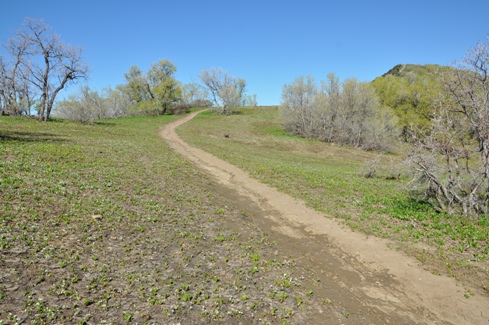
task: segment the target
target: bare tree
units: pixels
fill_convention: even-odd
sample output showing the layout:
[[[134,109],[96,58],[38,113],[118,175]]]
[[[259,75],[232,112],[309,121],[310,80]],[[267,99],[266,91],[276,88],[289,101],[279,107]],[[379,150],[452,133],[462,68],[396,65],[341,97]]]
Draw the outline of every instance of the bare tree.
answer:
[[[55,110],[56,116],[63,118],[75,120],[82,123],[91,123],[93,120],[105,117],[105,108],[103,105],[103,101],[97,92],[91,91],[88,86],[82,86],[77,94],[71,94],[67,99],[57,102]]]
[[[127,110],[134,104],[130,97],[123,90],[123,86],[120,85],[113,89],[107,86],[104,90],[104,94],[106,109],[106,114],[107,114],[105,118],[112,118],[124,116],[127,114]]]
[[[40,91],[40,99],[38,116],[39,120],[48,120],[57,95],[69,82],[74,82],[78,79],[84,79],[87,77],[88,67],[82,59],[82,50],[63,43],[57,34],[51,32],[51,27],[42,20],[38,20],[31,18],[26,18],[22,28],[17,33],[17,40],[18,44],[27,44],[28,50],[25,52],[21,62],[25,69],[26,73],[25,77]]]
[[[3,103],[2,113],[10,115],[20,115],[27,112],[26,105],[30,104],[30,92],[29,85],[27,81],[29,76],[28,71],[25,66],[25,56],[29,53],[30,45],[29,41],[26,39],[18,39],[12,38],[4,45],[3,45],[12,59],[10,64],[4,61],[3,57],[0,57],[0,97]]]
[[[327,80],[322,82],[321,90],[316,100],[318,102],[315,104],[318,108],[318,115],[317,119],[319,136],[320,140],[329,142],[333,142],[337,133],[338,121],[341,105],[341,85],[338,77],[333,73],[329,73],[327,76]]]
[[[244,106],[253,107],[257,107],[258,105],[257,99],[257,95],[255,94],[251,95],[248,95],[246,96]]]
[[[196,107],[205,106],[208,104],[207,101],[209,94],[206,88],[199,84],[194,82],[187,84],[183,85],[182,90],[182,100],[187,107]]]
[[[0,56],[0,115],[4,115],[8,114],[9,108],[8,100],[10,95],[10,89],[7,77],[8,73],[7,67],[2,56]]]
[[[444,71],[441,77],[446,92],[441,94],[433,108],[431,121],[432,125],[430,131],[423,133],[418,130],[414,130],[410,133],[413,146],[408,155],[408,161],[416,172],[415,184],[419,184],[423,187],[428,198],[433,198],[440,209],[449,213],[461,213],[465,215],[474,215],[487,214],[489,210],[489,54],[489,36],[484,43],[480,43],[467,53],[465,57],[450,70]]]
[[[214,105],[217,112],[221,114],[229,114],[239,106],[243,106],[246,92],[246,81],[243,79],[234,77],[224,70],[219,68],[212,68],[208,70],[204,69],[199,77],[204,84],[210,91],[210,98]]]
[[[229,76],[224,70],[215,68],[209,69],[204,69],[199,77],[204,84],[210,91],[211,99],[215,106],[220,106],[220,99],[219,94],[222,88],[223,84],[227,83]]]
[[[57,101],[54,111],[55,116],[75,120],[84,123],[91,123],[93,120],[120,117],[125,115],[127,110],[133,103],[127,95],[126,93],[119,89],[115,89],[107,88],[101,93],[91,90],[87,85],[81,87],[77,93],[70,95],[66,100]]]
[[[313,136],[313,127],[314,121],[315,103],[318,92],[318,87],[316,86],[314,78],[310,76],[300,76],[294,80],[291,84],[287,84],[283,86],[282,95],[282,115],[284,122],[285,129],[289,132],[304,136]]]

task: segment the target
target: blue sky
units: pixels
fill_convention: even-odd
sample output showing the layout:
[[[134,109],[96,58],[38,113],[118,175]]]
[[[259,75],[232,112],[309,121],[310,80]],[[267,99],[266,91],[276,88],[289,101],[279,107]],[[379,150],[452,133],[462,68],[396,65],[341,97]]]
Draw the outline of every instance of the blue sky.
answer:
[[[171,60],[177,67],[177,79],[184,83],[198,80],[198,75],[203,68],[221,67],[233,75],[246,79],[249,93],[256,94],[260,105],[279,104],[283,84],[292,82],[297,76],[309,74],[319,80],[324,80],[329,72],[334,72],[342,80],[353,77],[363,81],[370,81],[400,63],[426,64],[431,63],[445,65],[462,58],[467,51],[485,38],[489,31],[489,0],[440,1],[428,0],[417,1],[346,1],[230,0],[176,0],[172,1],[138,0],[121,1],[107,0],[64,1],[46,0],[0,0],[0,42],[6,42],[21,25],[25,17],[42,18],[59,34],[64,42],[85,48],[84,57],[92,69],[88,83],[95,90],[125,82],[123,76],[133,64],[146,71],[151,64],[163,59]],[[78,86],[71,86],[70,91],[76,90]]]

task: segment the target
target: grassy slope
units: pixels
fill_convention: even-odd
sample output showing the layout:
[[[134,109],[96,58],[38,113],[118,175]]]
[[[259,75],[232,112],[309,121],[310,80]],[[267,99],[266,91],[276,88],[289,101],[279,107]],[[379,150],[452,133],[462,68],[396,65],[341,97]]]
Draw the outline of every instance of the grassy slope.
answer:
[[[288,135],[281,131],[278,109],[261,109],[257,110],[244,110],[242,114],[231,116],[215,116],[207,111],[182,127],[179,132],[185,140],[248,171],[252,176],[295,197],[303,199],[311,206],[329,216],[341,218],[353,229],[358,229],[368,234],[394,239],[397,246],[416,256],[428,268],[437,273],[445,273],[489,290],[489,223],[488,219],[472,220],[435,213],[428,205],[410,200],[404,187],[406,180],[388,180],[384,177],[370,178],[363,177],[366,162],[376,159],[376,154],[345,148]],[[397,170],[401,160],[399,156],[382,157],[391,171]],[[227,139],[223,134],[230,134]]]
[[[310,309],[326,300],[330,310],[341,309],[325,297],[311,296],[313,286],[317,286],[314,273],[300,268],[290,258],[277,251],[275,245],[256,229],[217,192],[217,188],[190,164],[169,150],[157,135],[157,128],[175,117],[144,118],[134,117],[117,119],[93,125],[84,125],[60,121],[41,123],[30,119],[1,117],[0,125],[0,324],[86,323],[99,324],[132,322],[143,323],[200,323],[207,320],[221,320],[227,324],[237,318],[245,323],[256,322],[260,319],[260,323],[288,321],[301,323],[317,314]]]

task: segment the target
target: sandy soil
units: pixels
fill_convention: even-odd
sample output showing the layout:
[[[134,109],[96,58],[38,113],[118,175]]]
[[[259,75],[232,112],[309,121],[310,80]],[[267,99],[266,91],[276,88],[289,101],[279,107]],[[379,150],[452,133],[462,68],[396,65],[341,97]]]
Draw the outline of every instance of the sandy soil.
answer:
[[[280,192],[249,177],[247,173],[232,165],[186,143],[176,134],[175,128],[193,118],[199,112],[195,112],[161,129],[160,136],[177,152],[184,156],[206,172],[222,186],[222,192],[249,215],[259,229],[269,234],[278,244],[280,248],[292,256],[299,256],[301,262],[322,275],[322,281],[327,283],[329,294],[336,301],[340,302],[351,310],[361,310],[362,314],[385,324],[489,324],[489,298],[474,288],[469,288],[458,285],[454,279],[436,275],[424,270],[418,261],[398,251],[390,249],[388,240],[370,237],[360,233],[353,232],[336,221],[306,207],[304,203]],[[468,290],[476,294],[468,298],[463,295]]]

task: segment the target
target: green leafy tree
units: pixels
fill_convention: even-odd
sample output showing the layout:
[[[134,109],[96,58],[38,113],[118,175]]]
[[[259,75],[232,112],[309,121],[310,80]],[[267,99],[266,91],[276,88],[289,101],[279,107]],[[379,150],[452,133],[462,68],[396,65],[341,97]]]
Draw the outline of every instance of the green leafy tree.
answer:
[[[135,103],[132,108],[132,112],[137,114],[158,115],[162,115],[168,113],[172,113],[172,109],[176,103],[180,101],[182,97],[182,91],[180,83],[175,78],[176,68],[169,60],[162,60],[152,65],[146,74],[143,74],[139,67],[135,66],[131,67],[129,71],[125,76],[127,83],[123,86],[124,90]]]
[[[132,100],[139,104],[141,101],[150,100],[151,96],[149,85],[146,78],[138,66],[131,66],[128,72],[124,76],[126,80],[126,84],[123,87],[124,90]]]

